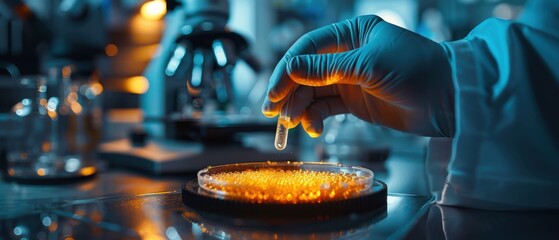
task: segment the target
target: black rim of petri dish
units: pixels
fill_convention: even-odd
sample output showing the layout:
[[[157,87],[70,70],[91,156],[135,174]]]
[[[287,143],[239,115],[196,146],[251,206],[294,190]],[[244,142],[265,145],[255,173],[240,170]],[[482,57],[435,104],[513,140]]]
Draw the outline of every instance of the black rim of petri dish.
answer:
[[[328,218],[354,214],[367,213],[386,208],[387,202],[387,187],[385,183],[375,179],[372,187],[364,192],[359,196],[350,198],[319,203],[284,204],[276,203],[253,203],[245,201],[233,199],[228,199],[225,197],[209,193],[200,187],[197,180],[191,180],[184,185],[182,189],[182,200],[185,205],[193,209],[202,211],[235,217],[254,218]]]

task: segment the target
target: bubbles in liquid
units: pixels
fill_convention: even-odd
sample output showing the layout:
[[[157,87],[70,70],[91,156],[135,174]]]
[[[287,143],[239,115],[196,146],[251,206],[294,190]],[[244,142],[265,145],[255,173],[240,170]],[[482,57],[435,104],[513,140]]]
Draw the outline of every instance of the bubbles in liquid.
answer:
[[[278,118],[278,122],[276,132],[274,145],[276,149],[281,150],[285,149],[286,145],[287,145],[288,131],[288,126],[290,119],[290,117],[288,117],[282,116]]]
[[[299,203],[318,203],[342,199],[348,199],[362,194],[368,187],[365,176],[360,176],[354,173],[348,173],[333,171],[328,171],[301,169],[285,169],[270,167],[268,168],[250,169],[231,172],[220,172],[199,177],[204,180],[203,186],[211,191],[217,191],[229,197],[251,202],[262,203],[298,204]]]

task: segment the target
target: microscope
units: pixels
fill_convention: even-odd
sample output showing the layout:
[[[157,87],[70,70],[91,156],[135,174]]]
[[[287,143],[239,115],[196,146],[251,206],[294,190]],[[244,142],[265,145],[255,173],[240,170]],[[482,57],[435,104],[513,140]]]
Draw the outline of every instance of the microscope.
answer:
[[[146,71],[146,75],[151,87],[142,99],[142,106],[145,115],[146,127],[151,134],[173,139],[186,140],[200,140],[210,143],[231,141],[234,134],[240,131],[259,131],[267,129],[271,126],[264,121],[257,121],[253,118],[240,115],[234,101],[236,96],[232,86],[232,81],[240,79],[232,79],[233,70],[239,60],[244,61],[254,72],[259,73],[262,67],[258,61],[249,50],[248,42],[244,37],[228,28],[227,23],[229,16],[229,2],[225,0],[181,0],[179,4],[167,18],[167,28],[160,45],[161,55],[154,59]],[[159,123],[159,129],[153,129]]]
[[[256,74],[263,68],[250,51],[248,42],[244,37],[230,29],[227,24],[230,14],[229,0],[179,0],[168,12],[166,19],[166,29],[156,55],[145,70],[145,75],[149,82],[150,88],[141,98],[141,105],[144,115],[144,130],[131,133],[130,139],[101,146],[101,155],[115,165],[121,165],[157,174],[173,172],[196,171],[208,166],[234,162],[278,160],[287,160],[292,156],[273,151],[273,137],[269,140],[247,140],[239,135],[257,132],[275,132],[275,121],[241,113],[235,103],[235,92],[232,86],[232,81],[242,81],[242,79],[232,79],[233,71],[239,61],[244,61]],[[269,149],[252,146],[247,142],[269,143]]]

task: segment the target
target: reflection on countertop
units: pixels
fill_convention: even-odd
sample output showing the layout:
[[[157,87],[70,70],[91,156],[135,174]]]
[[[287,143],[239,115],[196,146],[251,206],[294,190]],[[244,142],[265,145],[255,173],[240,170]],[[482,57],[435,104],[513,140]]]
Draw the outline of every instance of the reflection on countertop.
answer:
[[[475,239],[510,238],[539,239],[556,237],[559,233],[559,211],[528,211],[518,212],[488,211],[440,206],[432,203],[430,196],[389,192],[386,210],[366,215],[356,215],[320,221],[283,223],[277,219],[270,221],[252,221],[248,219],[237,219],[195,211],[182,204],[180,187],[195,176],[191,175],[160,177],[148,177],[139,173],[116,169],[111,169],[88,181],[67,185],[33,186],[1,182],[0,188],[0,239],[204,239],[395,239]],[[391,182],[391,174],[379,174],[387,183]],[[404,191],[411,186],[398,186],[397,181],[392,184]],[[389,162],[386,168],[399,167],[397,163]]]
[[[494,211],[462,208],[442,206],[436,204],[432,204],[421,218],[417,220],[412,229],[404,234],[397,237],[404,239],[556,239],[559,234],[559,210],[517,211]]]
[[[155,177],[123,169],[109,168],[100,162],[101,172],[94,179],[63,185],[26,185],[0,181],[0,239],[232,239],[431,239],[553,238],[559,235],[559,211],[512,212],[466,209],[440,206],[432,203],[427,187],[424,171],[423,154],[392,152],[386,161],[358,162],[343,162],[347,164],[364,166],[373,170],[376,178],[387,183],[389,192],[386,210],[367,215],[354,215],[322,221],[310,222],[253,221],[246,219],[237,219],[195,211],[183,205],[180,190],[183,184],[194,178],[194,174]]]
[[[194,174],[155,177],[123,169],[108,168],[99,161],[101,171],[95,179],[64,185],[50,185],[36,186],[4,182],[0,182],[0,234],[0,238],[19,239],[133,239],[141,238],[150,239],[237,239],[242,238],[275,239],[303,239],[314,238],[319,239],[342,238],[386,238],[411,227],[414,219],[421,215],[421,209],[431,198],[425,194],[401,194],[418,188],[415,184],[398,186],[397,182],[389,180],[399,175],[386,173],[387,169],[394,170],[407,161],[422,162],[409,156],[395,154],[390,163],[361,163],[375,171],[377,178],[387,182],[392,181],[399,193],[389,190],[387,210],[368,215],[355,215],[329,221],[303,223],[299,225],[290,224],[289,229],[241,219],[233,219],[205,214],[191,210],[182,203],[180,191],[183,184],[194,178]],[[410,176],[403,181],[417,182]],[[410,172],[418,166],[410,164]]]
[[[91,201],[97,199],[126,197],[165,192],[173,192],[179,190],[183,182],[195,176],[187,176],[177,177],[177,176],[153,178],[137,173],[118,169],[116,170],[104,171],[94,178],[69,184],[57,185],[27,185],[0,181],[0,216],[0,221],[39,211],[45,208],[50,208],[70,204],[77,204],[84,201]]]
[[[261,221],[246,219],[238,219],[198,212],[182,205],[180,192],[165,192],[125,197],[109,197],[67,202],[56,206],[38,206],[35,212],[1,220],[0,235],[11,239],[118,239],[122,238],[163,239],[316,239],[346,238],[359,239],[384,239],[408,228],[429,199],[428,197],[401,195],[390,195],[387,209],[369,215],[355,215],[327,220],[309,222]]]

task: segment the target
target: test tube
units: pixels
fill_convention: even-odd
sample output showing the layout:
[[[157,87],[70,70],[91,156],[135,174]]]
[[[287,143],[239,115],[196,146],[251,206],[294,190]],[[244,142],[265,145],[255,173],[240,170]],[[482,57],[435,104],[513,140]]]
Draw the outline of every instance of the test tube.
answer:
[[[274,145],[277,150],[281,150],[285,149],[286,145],[287,145],[288,133],[290,121],[290,106],[292,102],[291,98],[292,94],[290,94],[288,101],[283,105],[279,115],[278,120],[276,131],[275,140]]]
[[[281,150],[285,149],[285,148],[287,144],[288,133],[290,117],[288,116],[281,116],[281,113],[279,119],[278,117],[277,130],[276,128],[275,142],[274,144],[276,149]]]

